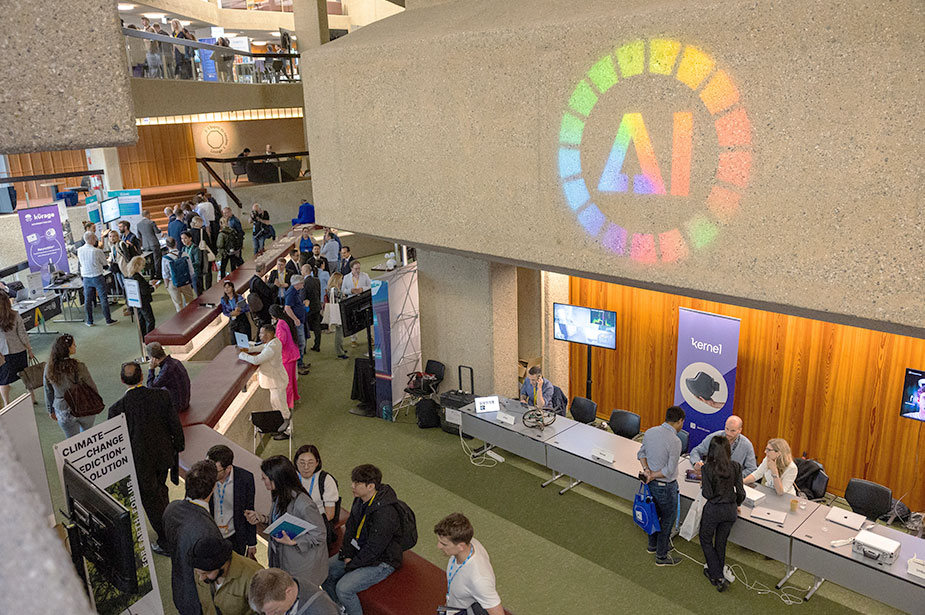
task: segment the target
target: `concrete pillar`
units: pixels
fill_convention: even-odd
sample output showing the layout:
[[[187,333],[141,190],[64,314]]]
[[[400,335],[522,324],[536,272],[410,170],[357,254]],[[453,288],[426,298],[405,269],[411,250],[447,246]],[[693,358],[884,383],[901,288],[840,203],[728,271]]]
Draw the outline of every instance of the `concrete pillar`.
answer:
[[[117,148],[94,148],[86,150],[87,160],[89,169],[101,169],[105,172],[102,179],[104,191],[123,189],[123,184],[118,152]]]
[[[457,367],[461,364],[472,366],[475,373],[475,393],[482,395],[496,394],[515,397],[518,391],[517,372],[517,275],[515,266],[497,264],[484,260],[419,249],[418,254],[422,360],[437,359],[448,367],[444,388],[456,388]]]
[[[294,23],[297,40],[297,47],[300,54],[306,53],[330,41],[330,36],[328,26],[327,9],[326,0],[293,0],[293,9]],[[303,73],[303,84],[308,76]]]
[[[569,297],[569,276],[561,274],[541,271],[540,295],[542,336],[543,371],[551,381],[562,389],[570,399],[575,396],[584,396],[585,392],[583,388],[577,391],[569,391],[569,354],[571,343],[554,340],[553,303],[568,303]]]
[[[543,356],[543,308],[541,292],[541,272],[535,269],[517,267],[516,271],[517,275],[517,318],[518,340],[518,358],[528,360]]]

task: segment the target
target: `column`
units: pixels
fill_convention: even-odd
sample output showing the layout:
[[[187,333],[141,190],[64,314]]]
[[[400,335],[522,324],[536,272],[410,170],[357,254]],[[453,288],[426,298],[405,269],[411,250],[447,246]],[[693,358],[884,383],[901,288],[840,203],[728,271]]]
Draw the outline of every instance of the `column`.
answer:
[[[94,148],[86,150],[88,169],[101,169],[105,172],[102,178],[103,191],[118,190],[123,189],[122,175],[117,148]]]

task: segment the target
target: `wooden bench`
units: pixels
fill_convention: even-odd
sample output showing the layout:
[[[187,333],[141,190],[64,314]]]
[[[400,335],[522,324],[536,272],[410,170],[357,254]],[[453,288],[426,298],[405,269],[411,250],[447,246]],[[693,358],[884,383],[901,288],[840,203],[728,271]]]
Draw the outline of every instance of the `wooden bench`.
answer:
[[[240,360],[238,356],[240,349],[235,346],[226,346],[219,353],[196,377],[191,383],[190,407],[179,415],[181,423],[184,427],[191,425],[203,424],[210,427],[214,427],[235,398],[240,393],[257,369],[256,365]]]

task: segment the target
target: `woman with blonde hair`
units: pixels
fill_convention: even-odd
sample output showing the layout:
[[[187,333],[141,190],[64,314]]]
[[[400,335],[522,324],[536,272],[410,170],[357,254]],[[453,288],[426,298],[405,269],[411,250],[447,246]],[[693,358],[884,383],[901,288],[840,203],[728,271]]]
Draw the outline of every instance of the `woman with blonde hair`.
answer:
[[[787,441],[781,438],[773,438],[768,441],[765,451],[765,456],[758,468],[753,472],[743,479],[745,484],[750,484],[762,479],[765,485],[773,487],[778,495],[796,495],[794,483],[798,472],[797,467],[793,460],[791,449]]]
[[[129,261],[127,270],[126,277],[138,282],[140,295],[142,306],[138,309],[139,321],[141,326],[142,336],[146,335],[155,328],[156,325],[152,307],[152,300],[154,288],[142,274],[146,264],[145,258],[141,256],[136,256]]]

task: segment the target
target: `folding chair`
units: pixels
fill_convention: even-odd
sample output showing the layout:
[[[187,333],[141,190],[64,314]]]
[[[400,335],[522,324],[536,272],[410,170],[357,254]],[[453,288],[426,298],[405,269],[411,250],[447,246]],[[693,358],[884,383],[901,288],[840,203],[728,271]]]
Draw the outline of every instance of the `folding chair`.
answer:
[[[253,452],[256,453],[258,437],[262,438],[267,435],[271,436],[279,432],[285,421],[281,412],[277,410],[270,411],[251,412],[251,421],[254,427],[253,444]],[[289,457],[292,458],[292,443],[294,435],[293,430],[292,421],[290,421],[290,436],[288,440],[289,444]]]

